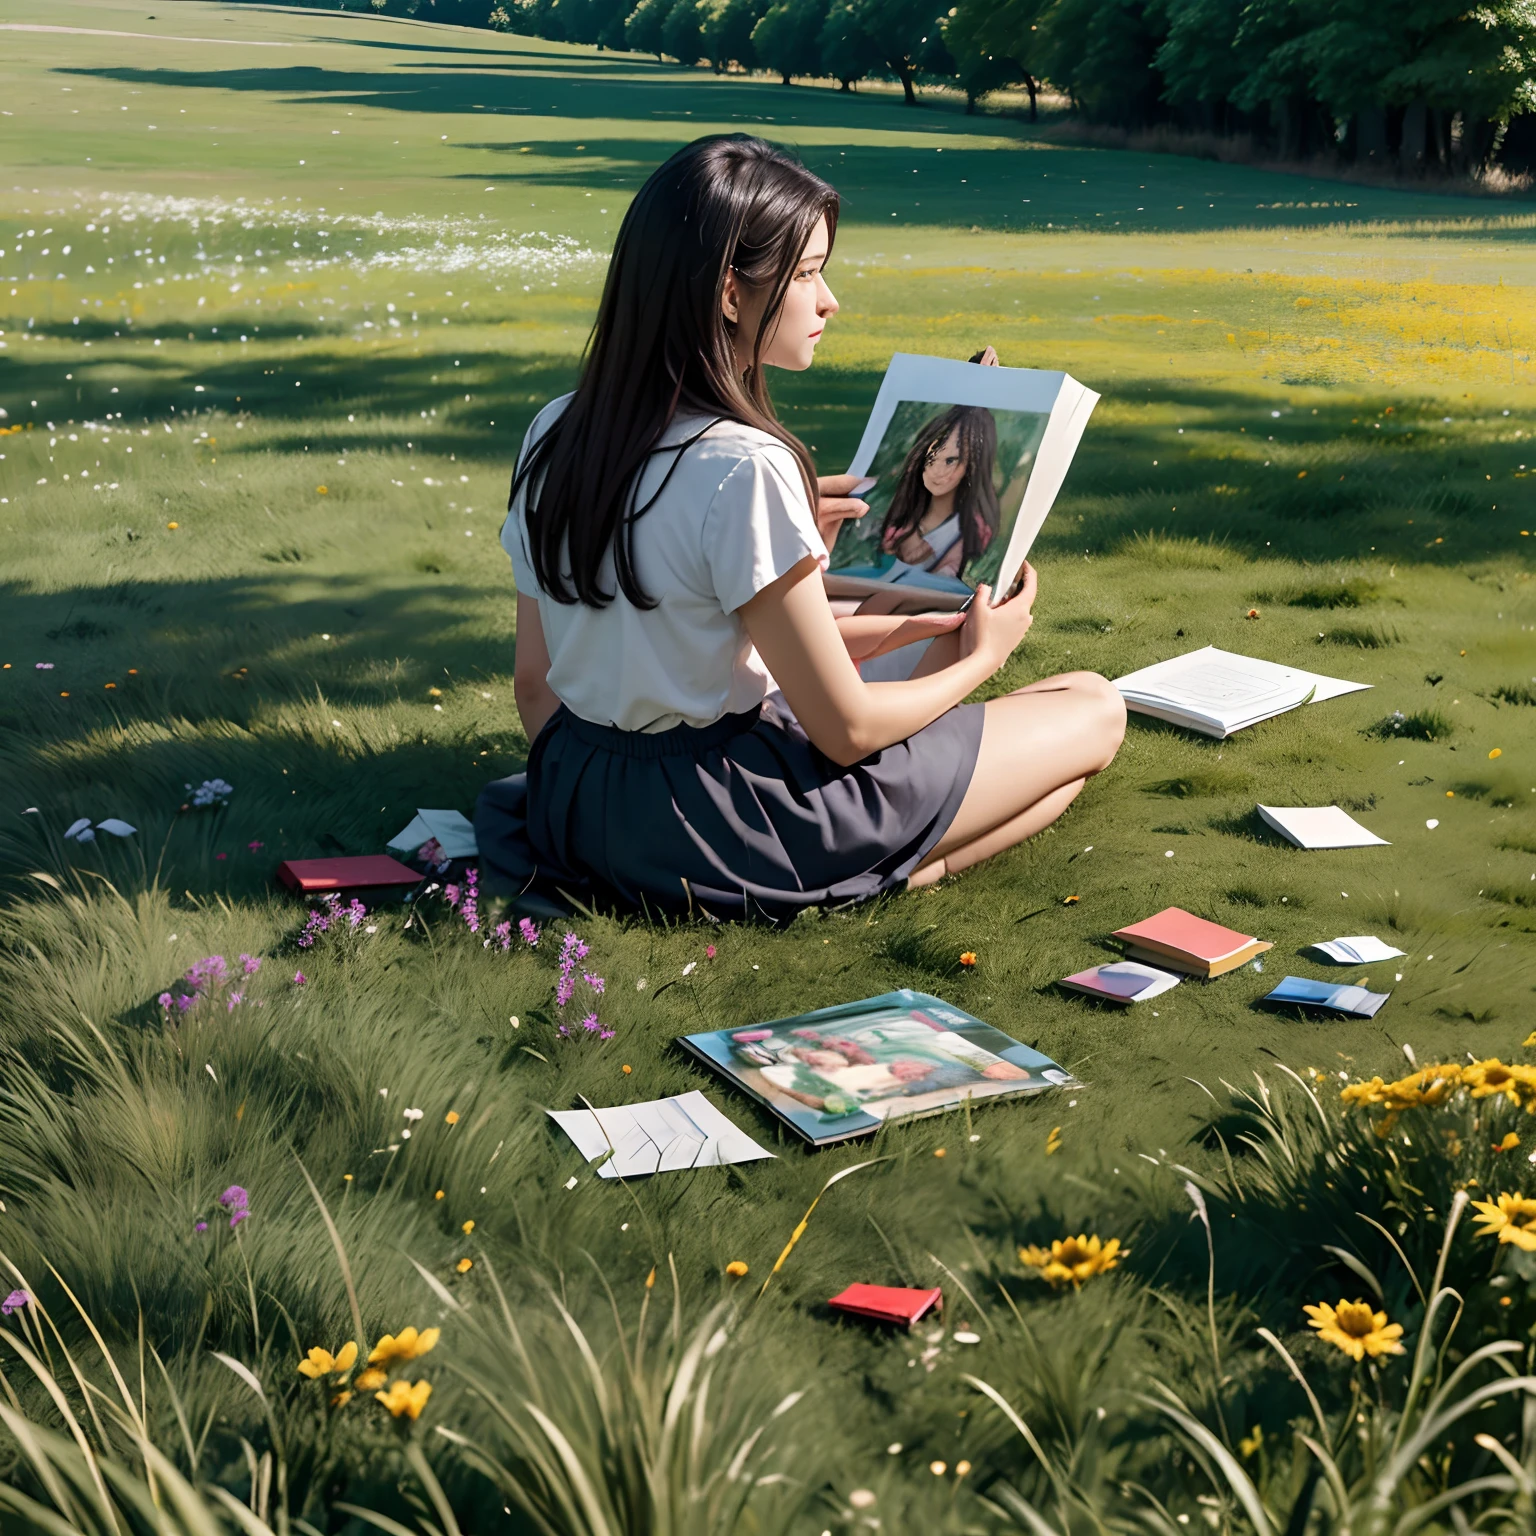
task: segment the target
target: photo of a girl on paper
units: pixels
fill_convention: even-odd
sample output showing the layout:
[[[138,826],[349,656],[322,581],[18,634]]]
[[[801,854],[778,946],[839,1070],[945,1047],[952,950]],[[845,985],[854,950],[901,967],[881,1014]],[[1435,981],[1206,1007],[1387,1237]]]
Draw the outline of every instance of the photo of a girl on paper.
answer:
[[[997,425],[991,410],[976,406],[953,406],[927,421],[911,445],[880,531],[880,550],[915,569],[956,578],[996,538],[1001,514],[994,478],[997,455]]]
[[[914,587],[966,596],[979,581],[994,583],[1045,431],[1049,413],[917,400],[899,400],[870,463],[863,497],[871,507],[861,526],[845,528],[834,551],[832,573],[907,588]]]

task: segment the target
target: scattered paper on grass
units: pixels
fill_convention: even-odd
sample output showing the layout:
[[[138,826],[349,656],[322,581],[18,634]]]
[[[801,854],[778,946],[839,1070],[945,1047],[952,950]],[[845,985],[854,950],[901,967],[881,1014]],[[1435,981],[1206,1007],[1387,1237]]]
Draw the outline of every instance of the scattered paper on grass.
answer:
[[[1315,807],[1271,807],[1260,804],[1257,808],[1263,820],[1297,846],[1308,850],[1387,845],[1387,841],[1377,836],[1336,806]]]
[[[630,1105],[567,1111],[547,1111],[589,1162],[610,1152],[611,1156],[596,1170],[601,1178],[630,1177],[666,1171],[740,1163],[775,1157],[732,1123],[697,1090],[671,1098]]]
[[[472,823],[461,813],[455,810],[418,809],[414,819],[386,845],[390,850],[413,853],[429,841],[436,840],[441,849],[443,858],[449,859],[473,857],[479,852]]]
[[[1374,936],[1342,937],[1331,941],[1320,941],[1310,946],[1340,965],[1360,965],[1374,963],[1404,955],[1405,951],[1389,946]]]
[[[1341,985],[1297,977],[1286,977],[1269,994],[1258,1000],[1261,1005],[1272,1007],[1292,1006],[1305,1010],[1319,1010],[1356,1018],[1372,1018],[1389,998],[1390,994],[1369,992],[1364,986]]]
[[[65,838],[82,843],[94,841],[97,830],[103,831],[120,838],[124,838],[136,834],[136,828],[127,822],[117,818],[109,817],[95,824],[94,829],[89,817],[82,817],[73,822],[64,833]]]

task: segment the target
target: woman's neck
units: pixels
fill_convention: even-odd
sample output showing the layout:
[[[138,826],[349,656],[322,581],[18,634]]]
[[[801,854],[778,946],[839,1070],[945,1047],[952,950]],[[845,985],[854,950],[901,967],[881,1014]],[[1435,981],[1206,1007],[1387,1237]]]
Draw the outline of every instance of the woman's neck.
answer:
[[[953,515],[956,491],[952,489],[939,495],[930,495],[928,509],[919,521],[919,531],[925,534],[939,527]]]

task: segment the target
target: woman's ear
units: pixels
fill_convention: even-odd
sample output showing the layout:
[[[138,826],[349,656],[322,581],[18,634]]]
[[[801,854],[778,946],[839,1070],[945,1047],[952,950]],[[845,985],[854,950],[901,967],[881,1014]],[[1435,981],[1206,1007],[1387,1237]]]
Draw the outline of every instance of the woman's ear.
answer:
[[[734,326],[739,322],[739,293],[734,269],[728,269],[722,290],[721,305],[723,315],[727,322]]]

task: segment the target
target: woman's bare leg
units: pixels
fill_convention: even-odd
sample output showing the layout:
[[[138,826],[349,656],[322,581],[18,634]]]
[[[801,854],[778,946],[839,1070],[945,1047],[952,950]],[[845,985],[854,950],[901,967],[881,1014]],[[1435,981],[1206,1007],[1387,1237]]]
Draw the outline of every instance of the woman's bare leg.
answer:
[[[1119,748],[1125,729],[1125,705],[1111,683],[1094,673],[1077,672],[1044,679],[986,705],[982,739],[971,783],[953,823],[925,863],[908,882],[920,887],[1018,844],[1058,819],[1089,778],[1108,765]]]

